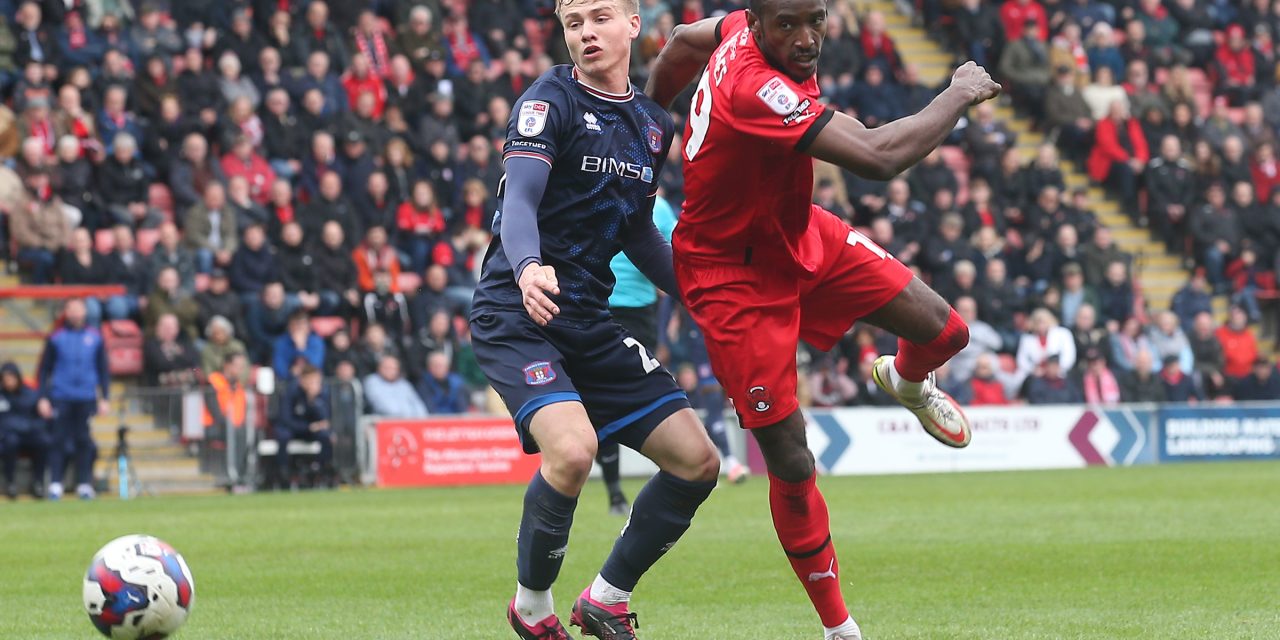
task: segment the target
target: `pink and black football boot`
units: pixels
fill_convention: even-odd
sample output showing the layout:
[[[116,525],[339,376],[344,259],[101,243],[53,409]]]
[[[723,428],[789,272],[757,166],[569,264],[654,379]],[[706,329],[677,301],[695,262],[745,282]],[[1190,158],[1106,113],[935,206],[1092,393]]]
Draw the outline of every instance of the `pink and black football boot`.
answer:
[[[635,629],[639,627],[636,615],[628,610],[628,604],[624,602],[614,605],[605,605],[590,598],[590,587],[588,587],[574,604],[571,617],[571,626],[581,627],[583,635],[597,638],[601,640],[636,640]]]
[[[507,615],[509,623],[521,640],[570,640],[570,636],[559,620],[554,614],[544,619],[534,626],[527,625],[520,617],[515,610],[514,598],[509,605]]]

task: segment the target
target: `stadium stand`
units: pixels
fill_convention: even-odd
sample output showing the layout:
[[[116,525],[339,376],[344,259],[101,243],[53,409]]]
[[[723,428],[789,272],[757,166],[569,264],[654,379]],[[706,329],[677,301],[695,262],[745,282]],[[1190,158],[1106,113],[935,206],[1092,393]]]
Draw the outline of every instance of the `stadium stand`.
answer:
[[[466,385],[463,411],[498,411],[471,356],[465,314],[485,248],[501,170],[499,154],[511,103],[541,72],[566,58],[550,3],[537,0],[224,1],[0,2],[0,246],[9,274],[0,281],[0,351],[32,373],[50,317],[46,301],[89,292],[96,300],[119,396],[119,414],[94,422],[101,450],[108,451],[120,423],[135,427],[134,455],[154,490],[185,490],[213,484],[167,431],[153,431],[157,372],[143,355],[163,312],[176,315],[184,343],[203,353],[213,316],[223,316],[257,367],[272,367],[293,310],[307,310],[325,374],[348,386],[375,373],[383,356],[397,355],[408,380],[421,389],[430,353],[443,352]],[[1255,3],[1072,0],[1043,6],[1036,0],[832,1],[819,80],[831,104],[876,125],[918,111],[942,87],[958,60],[977,58],[1005,82],[1007,97],[975,109],[938,152],[900,178],[881,184],[820,166],[814,198],[891,250],[973,320],[971,349],[943,375],[942,384],[965,403],[1219,399],[1260,392],[1247,380],[1255,359],[1271,365],[1280,238],[1280,172],[1275,149],[1280,118],[1276,35],[1280,10]],[[866,377],[871,356],[895,348],[878,329],[857,326],[831,354],[802,350],[802,385],[817,405],[880,404]],[[675,25],[737,9],[737,2],[641,0],[642,34],[635,47],[637,84]],[[661,178],[662,194],[678,212],[683,198],[678,156]],[[245,246],[249,227],[266,231],[263,247]],[[269,434],[270,406],[264,402],[254,425]],[[179,389],[203,384],[204,370],[176,382]],[[72,244],[78,228],[88,231],[78,251]]]

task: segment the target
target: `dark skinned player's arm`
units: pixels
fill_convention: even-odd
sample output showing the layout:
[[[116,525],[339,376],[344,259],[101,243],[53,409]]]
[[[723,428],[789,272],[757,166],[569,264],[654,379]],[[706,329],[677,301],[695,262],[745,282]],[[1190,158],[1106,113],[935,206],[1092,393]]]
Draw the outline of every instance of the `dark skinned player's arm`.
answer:
[[[861,177],[876,180],[888,180],[917,163],[943,142],[975,99],[974,92],[953,85],[940,94],[920,112],[874,129],[868,129],[859,120],[837,111],[803,151],[816,158],[844,168]]]
[[[720,42],[719,28],[723,18],[717,17],[703,19],[693,23],[676,26],[669,40],[656,59],[645,88],[645,94],[665,108],[669,108],[670,104],[683,89],[691,83],[706,66],[710,57]]]

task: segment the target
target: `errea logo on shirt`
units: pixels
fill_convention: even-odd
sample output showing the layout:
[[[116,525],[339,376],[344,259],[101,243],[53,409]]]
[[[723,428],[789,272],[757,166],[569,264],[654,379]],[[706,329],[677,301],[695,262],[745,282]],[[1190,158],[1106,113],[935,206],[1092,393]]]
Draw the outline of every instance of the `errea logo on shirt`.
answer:
[[[775,76],[762,85],[756,95],[773,111],[779,115],[787,116],[797,109],[800,101],[796,93],[778,76]]]
[[[602,132],[602,128],[598,123],[598,118],[592,112],[585,112],[583,115],[583,119],[586,127],[589,131]]]

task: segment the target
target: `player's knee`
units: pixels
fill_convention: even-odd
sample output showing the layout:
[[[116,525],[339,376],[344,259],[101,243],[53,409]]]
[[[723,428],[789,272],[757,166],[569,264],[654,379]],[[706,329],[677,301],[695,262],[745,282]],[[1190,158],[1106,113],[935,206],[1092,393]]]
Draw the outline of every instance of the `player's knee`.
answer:
[[[815,462],[812,453],[806,448],[779,452],[773,456],[766,456],[766,461],[769,473],[783,481],[793,483],[803,482],[813,476],[816,471]]]
[[[692,457],[674,474],[682,479],[693,482],[704,482],[713,481],[719,476],[720,468],[720,460],[718,452],[711,443],[707,442],[698,455]]]
[[[591,470],[596,452],[595,442],[588,443],[568,443],[560,445],[553,450],[543,449],[543,463],[544,471],[555,477],[547,479],[554,485],[580,487],[584,485]]]

